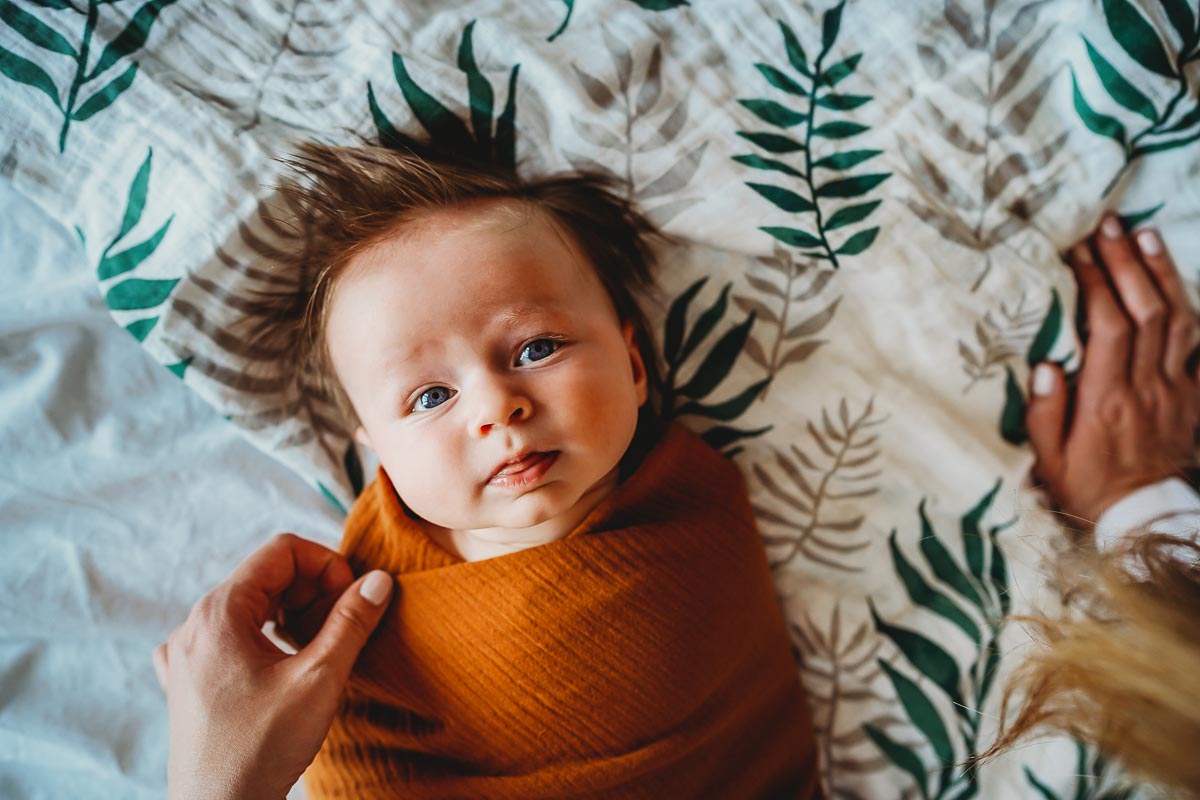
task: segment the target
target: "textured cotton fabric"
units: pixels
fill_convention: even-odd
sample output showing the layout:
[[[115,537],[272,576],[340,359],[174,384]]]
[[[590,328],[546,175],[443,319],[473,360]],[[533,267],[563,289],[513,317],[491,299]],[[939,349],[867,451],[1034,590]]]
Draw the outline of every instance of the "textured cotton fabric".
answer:
[[[471,797],[503,798],[624,797],[813,797],[818,789],[814,732],[763,548],[738,468],[685,428],[672,423],[638,468],[562,540],[486,560],[467,562],[441,548],[405,510],[382,469],[349,516],[342,549],[357,573],[380,567],[397,576],[392,603],[358,662],[324,746],[304,778],[312,798]]]

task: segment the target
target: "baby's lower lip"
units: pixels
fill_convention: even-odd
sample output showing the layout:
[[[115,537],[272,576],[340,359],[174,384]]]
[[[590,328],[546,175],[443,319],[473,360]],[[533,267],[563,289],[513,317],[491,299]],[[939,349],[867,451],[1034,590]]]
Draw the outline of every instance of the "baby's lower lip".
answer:
[[[488,482],[489,485],[505,488],[511,488],[524,486],[532,484],[541,479],[558,457],[559,451],[548,451],[534,454],[528,459],[524,468],[520,471],[492,477]]]

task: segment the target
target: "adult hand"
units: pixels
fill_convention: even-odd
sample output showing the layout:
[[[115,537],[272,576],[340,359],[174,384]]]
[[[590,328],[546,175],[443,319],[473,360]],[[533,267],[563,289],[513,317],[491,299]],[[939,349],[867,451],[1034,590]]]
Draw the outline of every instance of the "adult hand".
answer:
[[[1074,246],[1069,255],[1086,315],[1083,362],[1074,399],[1070,399],[1063,373],[1057,365],[1042,362],[1035,369],[1026,425],[1037,459],[1033,472],[1066,514],[1081,521],[1083,528],[1094,523],[1104,510],[1137,488],[1180,474],[1194,464],[1196,431],[1200,420],[1200,381],[1190,357],[1200,331],[1181,279],[1157,232],[1144,228],[1134,237],[1127,237],[1118,219],[1109,213],[1094,236]]]
[[[334,551],[291,534],[279,534],[247,558],[230,577],[199,600],[184,621],[153,654],[157,677],[167,697],[170,726],[168,793],[170,798],[283,798],[315,757],[326,735],[357,656],[384,613],[394,580],[384,572],[375,570],[355,582],[347,561]],[[331,608],[321,628],[304,648],[292,656],[281,650],[262,632],[264,624],[286,612],[302,613],[324,606]]]

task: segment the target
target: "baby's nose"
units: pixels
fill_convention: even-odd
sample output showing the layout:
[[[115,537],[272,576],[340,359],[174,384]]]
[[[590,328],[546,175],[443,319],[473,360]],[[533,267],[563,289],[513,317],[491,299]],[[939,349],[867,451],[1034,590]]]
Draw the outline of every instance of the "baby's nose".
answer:
[[[510,425],[518,419],[526,419],[530,416],[532,409],[532,404],[528,397],[521,393],[505,389],[495,391],[491,395],[490,401],[484,401],[484,407],[478,425],[479,432],[487,435],[496,424]]]

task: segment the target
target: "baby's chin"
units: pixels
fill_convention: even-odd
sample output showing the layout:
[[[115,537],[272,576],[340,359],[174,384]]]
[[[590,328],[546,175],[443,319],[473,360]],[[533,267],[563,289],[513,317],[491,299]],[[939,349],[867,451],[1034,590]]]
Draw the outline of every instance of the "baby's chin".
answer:
[[[513,530],[527,529],[553,520],[568,511],[574,504],[564,502],[562,498],[551,498],[548,485],[520,496],[498,497],[486,498],[478,504],[477,513],[467,517],[451,518],[437,512],[422,514],[401,499],[402,505],[410,517],[440,529],[460,531],[494,529],[499,528]]]

